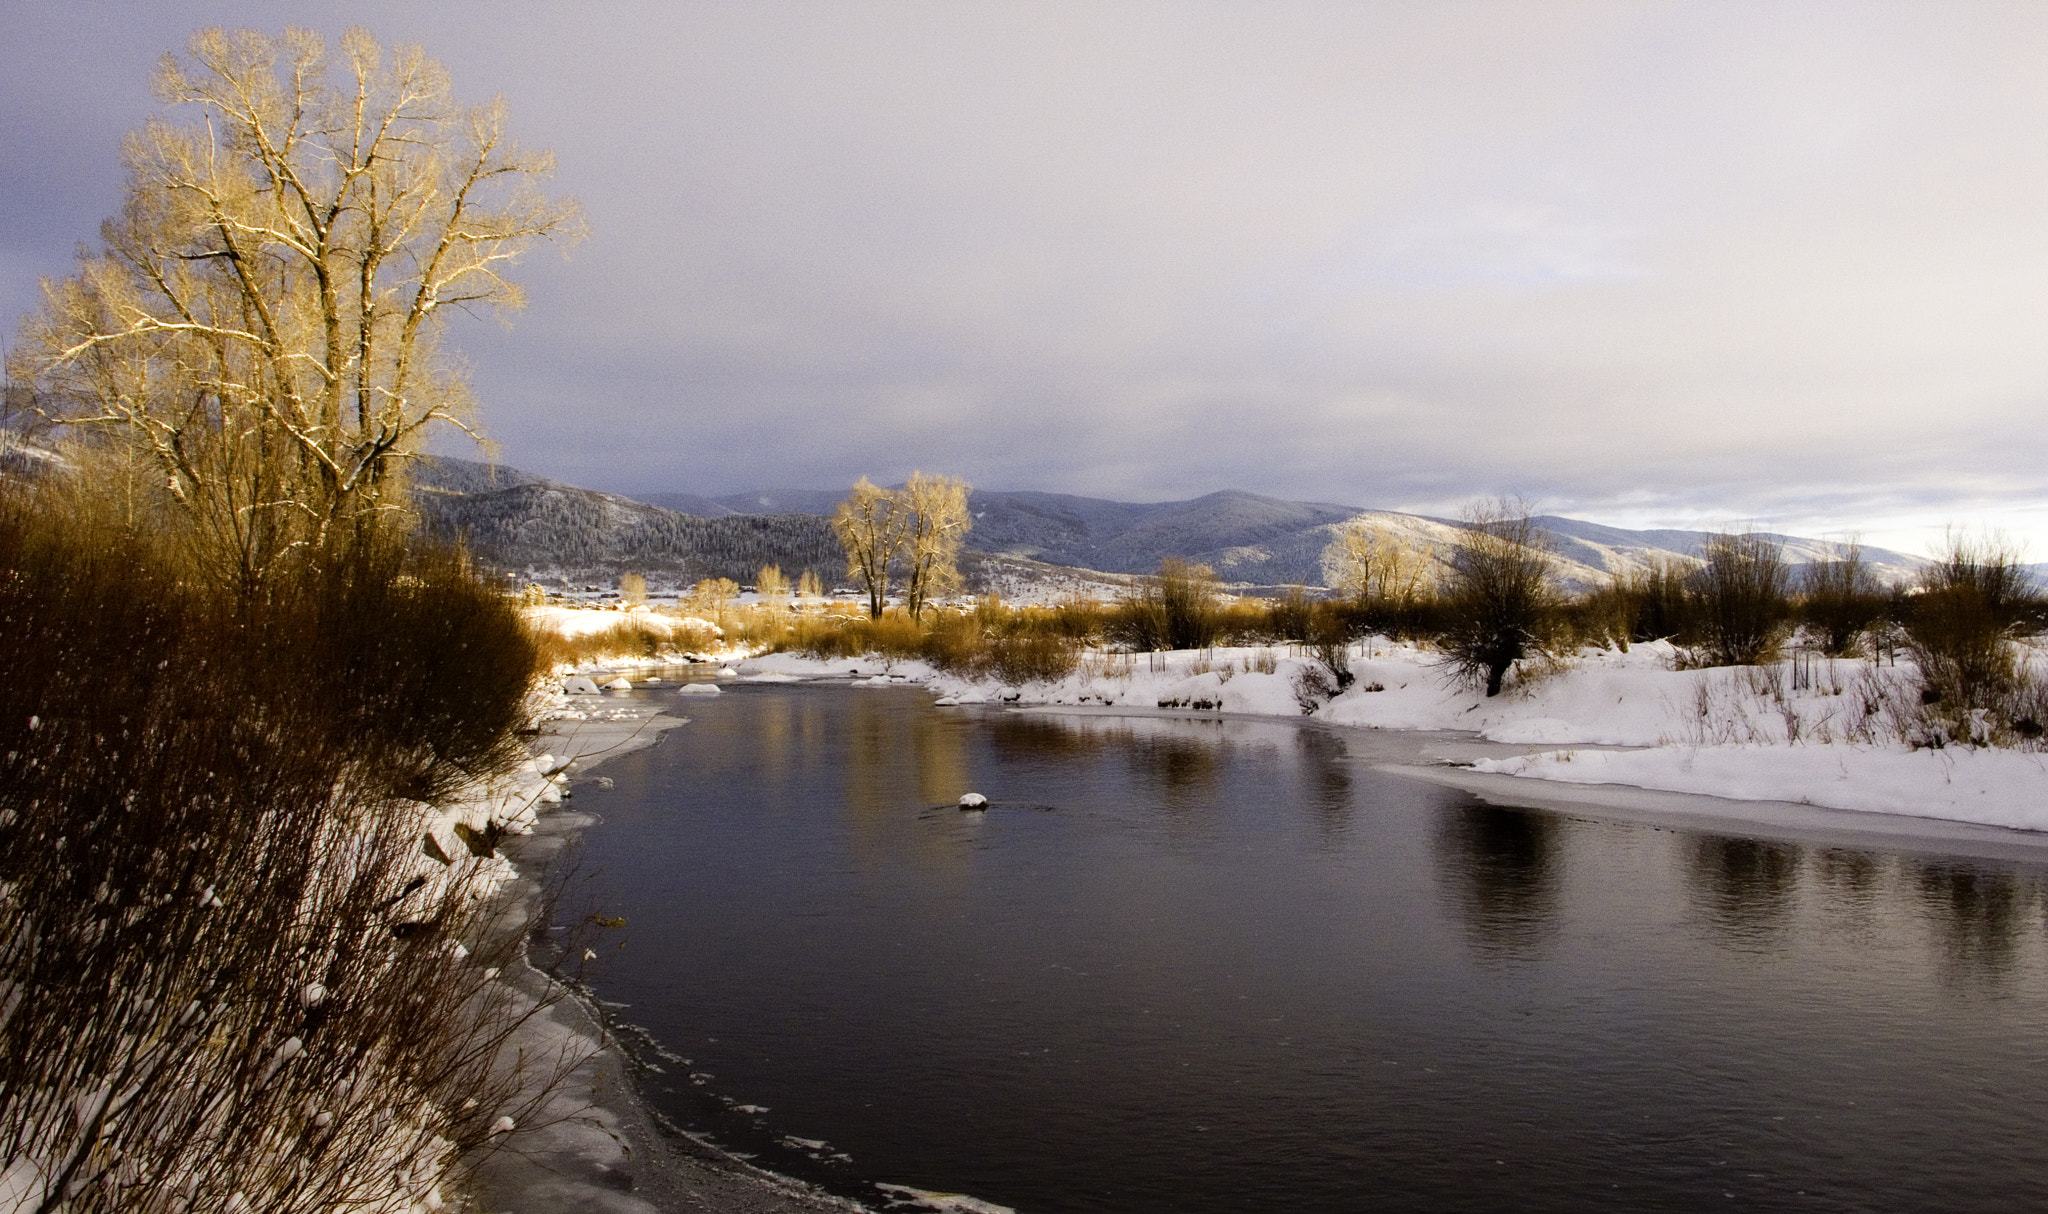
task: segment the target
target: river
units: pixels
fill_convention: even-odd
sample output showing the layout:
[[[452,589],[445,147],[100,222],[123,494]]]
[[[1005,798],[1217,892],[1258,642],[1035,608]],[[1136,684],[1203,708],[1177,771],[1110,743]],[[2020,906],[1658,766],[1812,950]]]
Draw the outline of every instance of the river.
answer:
[[[763,1163],[877,1205],[887,1184],[963,1194],[1030,1214],[1358,1210],[2037,1209],[2048,1177],[2048,868],[2028,862],[1851,849],[1486,805],[1468,793],[1379,771],[1362,735],[1293,723],[935,708],[920,688],[740,684],[678,705],[692,723],[602,769],[613,786],[579,788],[578,805],[603,819],[583,840],[589,907],[627,922],[599,940],[592,987],[658,1048],[644,1091],[669,1117]],[[967,790],[990,797],[985,814],[954,808]]]

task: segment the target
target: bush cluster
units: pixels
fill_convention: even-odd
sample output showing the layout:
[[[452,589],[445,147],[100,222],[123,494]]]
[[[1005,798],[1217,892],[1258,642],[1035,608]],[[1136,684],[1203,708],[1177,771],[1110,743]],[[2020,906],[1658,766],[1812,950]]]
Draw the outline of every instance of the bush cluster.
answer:
[[[492,1065],[521,1011],[486,968],[510,963],[517,938],[485,931],[478,857],[424,858],[416,805],[519,760],[514,733],[540,656],[509,601],[478,584],[455,555],[369,539],[276,569],[255,594],[200,575],[175,534],[132,528],[52,491],[0,495],[0,811],[0,1170],[29,1191],[26,1207],[94,1211],[403,1209],[424,1197],[436,1169],[487,1143],[527,1078]]]

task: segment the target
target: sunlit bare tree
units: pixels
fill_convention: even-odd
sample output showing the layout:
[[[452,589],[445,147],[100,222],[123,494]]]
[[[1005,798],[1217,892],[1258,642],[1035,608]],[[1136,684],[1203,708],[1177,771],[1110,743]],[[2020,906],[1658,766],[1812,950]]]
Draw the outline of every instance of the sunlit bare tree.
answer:
[[[257,583],[282,554],[369,527],[398,506],[401,463],[437,425],[469,430],[469,396],[459,369],[439,351],[442,323],[450,312],[506,311],[523,302],[507,271],[536,241],[570,242],[582,232],[577,206],[538,191],[553,159],[512,142],[501,102],[472,107],[452,101],[446,71],[414,45],[385,49],[365,30],[349,30],[333,59],[320,35],[293,29],[280,36],[214,29],[194,35],[186,59],[166,55],[157,82],[160,97],[189,120],[153,120],[126,140],[127,200],[70,279],[46,284],[43,307],[26,322],[11,368],[54,419],[103,432],[120,456],[149,470],[164,496],[196,514],[233,575]]]
[[[906,516],[902,540],[906,605],[913,618],[921,618],[928,601],[957,587],[960,579],[957,563],[964,535],[971,529],[972,519],[967,505],[971,487],[962,479],[913,472],[899,496]]]
[[[832,521],[834,531],[846,553],[848,576],[857,580],[867,595],[871,618],[880,618],[887,599],[891,567],[902,542],[908,515],[898,495],[862,477],[853,487],[848,497],[837,505]]]

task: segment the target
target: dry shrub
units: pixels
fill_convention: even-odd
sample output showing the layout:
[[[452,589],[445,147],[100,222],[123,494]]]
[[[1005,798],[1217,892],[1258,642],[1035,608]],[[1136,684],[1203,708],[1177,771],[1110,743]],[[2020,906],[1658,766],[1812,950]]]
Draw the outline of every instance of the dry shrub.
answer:
[[[1716,535],[1707,541],[1702,551],[1702,566],[1690,573],[1687,583],[1697,641],[1682,661],[1687,666],[1756,665],[1776,661],[1790,625],[1790,574],[1779,545],[1758,533]]]
[[[985,670],[1005,683],[1055,682],[1072,674],[1079,667],[1083,647],[1075,640],[1053,631],[1031,630],[1011,635],[990,638],[976,662],[976,668]]]
[[[1670,639],[1684,641],[1693,634],[1696,614],[1689,588],[1693,567],[1677,558],[1665,558],[1630,567],[1615,583],[1620,609],[1625,615],[1629,641],[1642,642]]]
[[[1181,650],[1206,648],[1216,644],[1226,622],[1213,569],[1174,558],[1165,558],[1157,575],[1142,579],[1112,612],[1105,630],[1108,641],[1135,651]]]
[[[1797,607],[1798,616],[1825,655],[1837,657],[1857,655],[1863,635],[1883,616],[1886,604],[1885,592],[1863,560],[1859,544],[1848,544],[1834,560],[1812,562],[1802,573],[1802,592]]]
[[[2037,609],[2036,594],[2014,552],[1994,543],[1979,544],[1952,534],[1947,551],[1921,572],[1920,593],[1909,598],[1904,623],[1908,647],[1920,671],[1928,744],[2000,742],[2013,733],[2029,741],[2042,735],[2041,692],[2012,642]]]
[[[678,630],[674,633],[628,616],[608,628],[572,636],[541,630],[536,632],[535,639],[546,662],[552,665],[577,665],[626,657],[655,658],[664,653],[709,646],[719,638],[709,629]]]
[[[92,515],[88,502],[0,495],[0,777],[0,1171],[30,1190],[27,1208],[96,1211],[405,1209],[426,1196],[434,1171],[491,1142],[494,1119],[518,1113],[525,1073],[493,1070],[493,1059],[524,1011],[484,970],[516,962],[517,936],[485,931],[487,860],[462,855],[443,865],[422,856],[415,798],[502,770],[521,754],[510,736],[539,656],[509,602],[471,579],[454,558],[369,540],[276,571],[253,597],[201,576],[162,538]]]

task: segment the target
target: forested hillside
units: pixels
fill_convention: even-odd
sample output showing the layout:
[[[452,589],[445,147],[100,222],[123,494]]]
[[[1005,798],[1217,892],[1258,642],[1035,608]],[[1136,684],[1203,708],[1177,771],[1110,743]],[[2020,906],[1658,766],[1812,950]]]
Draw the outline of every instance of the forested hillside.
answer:
[[[809,514],[696,517],[622,497],[587,490],[510,469],[451,459],[422,461],[415,474],[415,498],[425,529],[448,540],[460,539],[479,560],[505,573],[610,586],[625,572],[641,573],[657,584],[685,584],[716,576],[749,583],[763,564],[776,564],[792,577],[813,568],[829,583],[845,565],[826,518]]]

